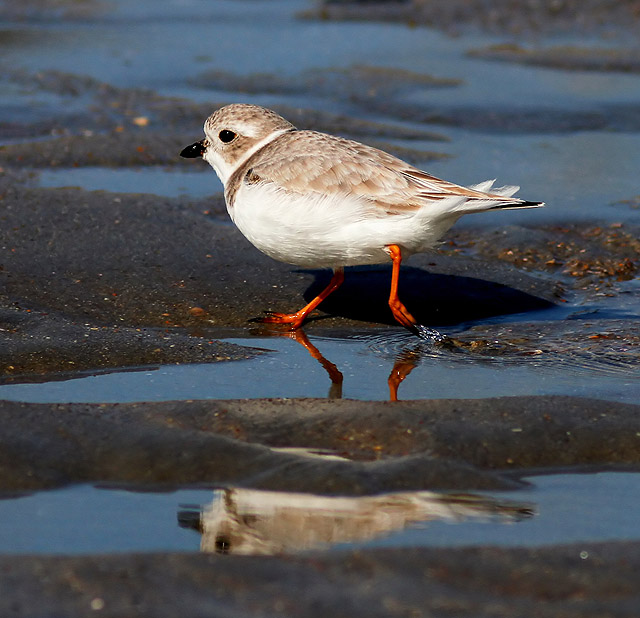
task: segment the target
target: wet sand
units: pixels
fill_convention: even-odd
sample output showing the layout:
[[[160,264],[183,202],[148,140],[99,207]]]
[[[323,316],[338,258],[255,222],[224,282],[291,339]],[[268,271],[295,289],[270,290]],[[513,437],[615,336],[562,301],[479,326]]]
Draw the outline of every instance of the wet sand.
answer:
[[[441,29],[451,35],[459,35],[479,30],[496,34],[509,34],[531,39],[544,35],[550,36],[577,32],[586,35],[600,35],[627,34],[638,31],[637,6],[632,0],[610,2],[567,0],[558,3],[553,0],[515,2],[511,0],[455,0],[444,5],[418,0],[381,2],[337,0],[324,0],[318,8],[304,13],[309,16],[322,19],[398,21],[412,26],[421,25]]]
[[[572,617],[633,616],[638,603],[637,574],[640,564],[639,543],[584,544],[551,548],[506,550],[498,548],[410,550],[381,550],[286,558],[169,554],[115,556],[0,558],[4,588],[13,592],[0,598],[0,607],[5,614],[40,616],[50,615],[79,616],[93,615],[124,616],[138,615],[167,617],[186,613],[194,617],[220,615],[234,617],[276,615],[322,617],[330,613],[337,616],[479,616]]]
[[[505,489],[517,487],[517,478],[531,471],[576,466],[631,466],[639,464],[640,406],[580,398],[543,396],[469,400],[428,400],[397,402],[366,402],[320,399],[207,401],[118,404],[32,404],[2,401],[0,489],[18,491],[89,482],[140,483],[173,485],[195,483],[327,494],[358,495],[388,491],[434,489]],[[327,451],[347,460],[312,458],[275,450],[296,448]],[[180,452],[178,462],[170,453]]]

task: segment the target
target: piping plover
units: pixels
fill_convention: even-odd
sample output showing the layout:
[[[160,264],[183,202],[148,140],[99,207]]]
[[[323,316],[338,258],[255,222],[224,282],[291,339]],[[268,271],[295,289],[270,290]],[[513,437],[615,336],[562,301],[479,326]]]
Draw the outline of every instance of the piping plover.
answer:
[[[437,178],[385,152],[357,142],[323,133],[298,129],[273,111],[255,105],[233,104],[218,109],[204,123],[205,138],[185,148],[180,154],[187,158],[201,157],[211,165],[224,185],[225,200],[230,217],[245,236],[260,250],[274,259],[303,267],[328,267],[333,269],[333,276],[328,286],[305,307],[293,314],[269,313],[261,321],[288,325],[291,330],[298,328],[312,311],[344,281],[344,266],[393,262],[389,305],[396,320],[419,336],[433,338],[437,333],[420,325],[398,298],[398,276],[402,258],[432,248],[439,238],[464,214],[500,209],[538,207],[544,204],[511,197],[519,188],[513,185],[494,189],[492,180],[467,188]]]

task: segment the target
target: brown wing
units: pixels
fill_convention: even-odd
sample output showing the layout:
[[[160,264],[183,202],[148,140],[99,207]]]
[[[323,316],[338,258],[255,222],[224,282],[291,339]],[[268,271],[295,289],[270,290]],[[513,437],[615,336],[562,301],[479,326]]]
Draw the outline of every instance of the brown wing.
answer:
[[[340,193],[360,196],[369,200],[380,216],[405,213],[420,208],[428,200],[437,200],[453,196],[488,197],[482,193],[440,180],[383,151],[357,142],[312,131],[293,131],[282,135],[249,158],[245,164],[234,173],[233,181],[240,177],[244,183],[271,182],[288,191],[303,194],[313,191],[325,193]],[[235,184],[230,181],[227,186]]]

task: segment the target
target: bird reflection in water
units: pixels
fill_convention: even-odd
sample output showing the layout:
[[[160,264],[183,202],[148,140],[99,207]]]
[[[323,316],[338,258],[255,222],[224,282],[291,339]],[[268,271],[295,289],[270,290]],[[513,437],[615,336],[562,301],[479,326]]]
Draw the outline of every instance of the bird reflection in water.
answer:
[[[294,340],[306,349],[312,357],[320,363],[327,373],[331,381],[331,386],[327,397],[337,399],[342,398],[343,374],[334,363],[325,358],[318,348],[311,342],[302,328],[301,328],[294,331],[281,331],[270,329],[256,330],[256,334],[263,336],[275,336],[286,337]],[[388,378],[389,401],[398,401],[398,389],[401,384],[419,363],[421,359],[424,342],[420,344],[414,345],[409,349],[404,349],[397,353],[394,364]]]
[[[462,522],[467,520],[512,523],[529,518],[534,514],[533,505],[468,494],[448,494],[425,491],[403,492],[361,497],[341,497],[235,488],[215,490],[213,502],[204,508],[184,510],[178,513],[178,520],[181,527],[197,529],[201,534],[201,551],[213,553],[258,554],[265,555],[325,548],[338,544],[367,542],[430,521]]]
[[[338,399],[342,398],[342,388],[344,376],[334,363],[326,359],[318,349],[309,340],[305,332],[301,328],[294,331],[286,331],[279,334],[290,338],[294,340],[305,348],[313,358],[319,362],[328,374],[331,381],[331,386],[329,392],[328,397],[332,399]]]

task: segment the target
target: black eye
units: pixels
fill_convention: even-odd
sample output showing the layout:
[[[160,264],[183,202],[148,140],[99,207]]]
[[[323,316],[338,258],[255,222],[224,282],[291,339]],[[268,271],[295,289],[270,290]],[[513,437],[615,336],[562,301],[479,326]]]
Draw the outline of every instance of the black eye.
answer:
[[[222,142],[227,143],[231,142],[236,136],[236,135],[237,134],[232,131],[228,130],[222,130],[219,134],[219,138]]]

